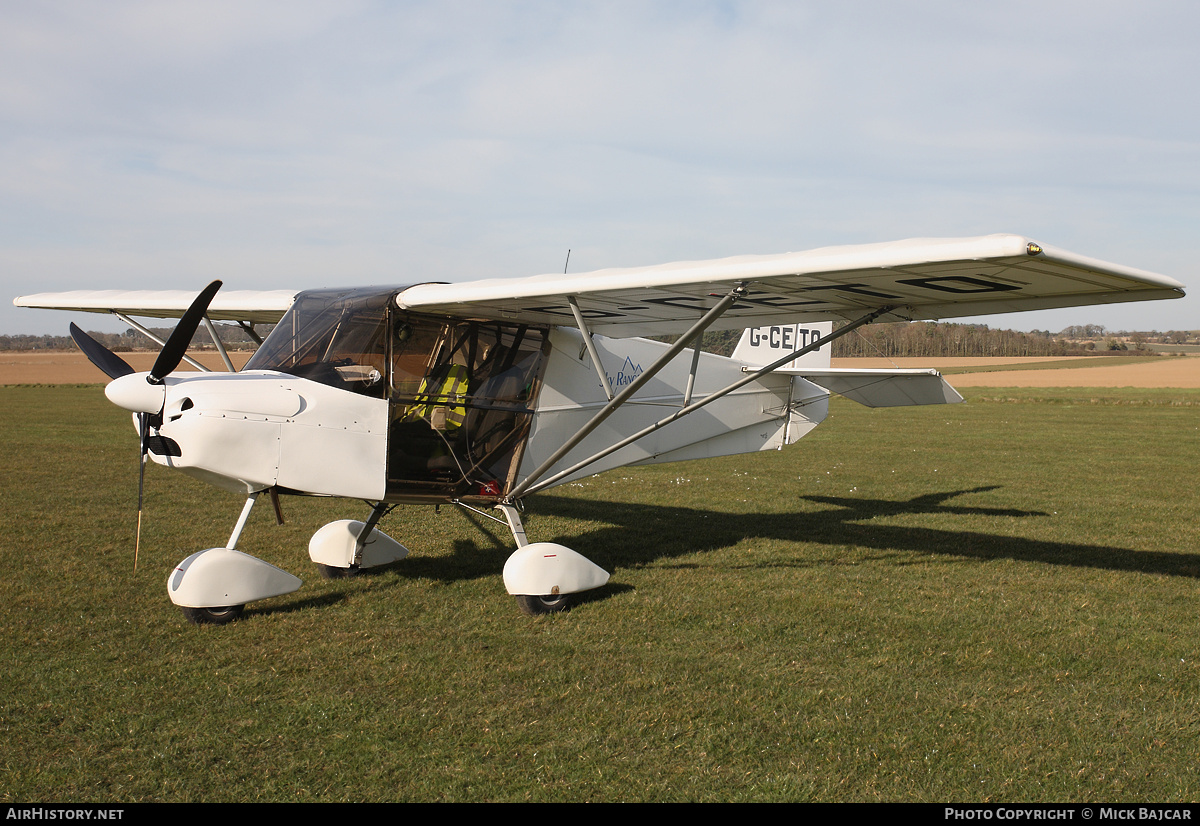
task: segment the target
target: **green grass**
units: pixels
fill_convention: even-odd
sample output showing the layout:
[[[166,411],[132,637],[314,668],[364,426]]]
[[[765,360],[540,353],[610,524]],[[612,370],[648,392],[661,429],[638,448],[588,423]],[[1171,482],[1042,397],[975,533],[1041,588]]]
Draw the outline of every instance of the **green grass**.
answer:
[[[355,580],[322,581],[306,558],[307,537],[329,519],[366,515],[362,502],[285,498],[286,526],[276,527],[268,506],[254,512],[240,547],[307,579],[300,592],[249,606],[244,619],[224,628],[189,626],[165,595],[166,573],[189,552],[224,543],[242,505],[239,499],[155,466],[149,469],[141,558],[132,571],[137,449],[130,417],[107,404],[98,387],[0,388],[0,416],[8,471],[0,477],[5,522],[3,598],[7,679],[0,691],[0,798],[13,801],[388,801],[399,800],[672,801],[1143,801],[1193,800],[1200,795],[1197,600],[1200,554],[1196,473],[1200,391],[977,389],[964,405],[873,411],[835,399],[829,423],[785,451],[607,473],[529,499],[530,538],[564,542],[613,572],[612,582],[568,614],[529,619],[518,613],[498,574],[513,542],[505,529],[447,508],[398,508],[381,527],[414,550],[410,559]]]

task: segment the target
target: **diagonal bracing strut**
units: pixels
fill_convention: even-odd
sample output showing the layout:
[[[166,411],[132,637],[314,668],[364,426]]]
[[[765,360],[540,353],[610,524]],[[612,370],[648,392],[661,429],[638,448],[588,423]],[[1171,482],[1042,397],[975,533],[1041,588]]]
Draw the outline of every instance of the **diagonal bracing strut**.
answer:
[[[743,281],[734,287],[661,356],[648,368],[593,416],[581,429],[537,468],[505,498],[505,502],[512,502],[530,490],[533,484],[557,462],[592,432],[672,360],[675,356],[689,345],[740,298],[746,295],[746,285]],[[588,335],[584,331],[585,341]]]
[[[537,475],[544,472],[543,468],[554,462],[548,461],[515,490],[510,497],[537,492],[552,485],[591,464],[630,444],[783,366],[787,363],[873,321],[880,316],[896,308],[889,306],[875,310],[837,330],[829,336],[813,342],[751,373],[694,403],[685,406],[659,421],[540,482],[535,479]],[[556,462],[567,450],[561,450],[552,458]],[[572,447],[581,439],[574,439],[566,448]]]

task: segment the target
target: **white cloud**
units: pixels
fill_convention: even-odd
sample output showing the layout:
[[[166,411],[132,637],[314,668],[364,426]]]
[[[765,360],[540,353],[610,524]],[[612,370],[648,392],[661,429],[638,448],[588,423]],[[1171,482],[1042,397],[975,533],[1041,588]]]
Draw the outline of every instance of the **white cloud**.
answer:
[[[1068,249],[1189,279],[1200,169],[1190,85],[1200,69],[1191,41],[1200,10],[1189,3],[570,3],[204,3],[8,4],[0,8],[0,280],[10,293],[83,286],[192,286],[215,274],[242,288],[443,280],[555,270],[571,246],[573,270],[922,236],[1019,231]],[[39,331],[65,326],[56,315],[17,310],[0,301],[0,331]],[[1191,327],[1189,300],[1126,312],[1155,326]]]

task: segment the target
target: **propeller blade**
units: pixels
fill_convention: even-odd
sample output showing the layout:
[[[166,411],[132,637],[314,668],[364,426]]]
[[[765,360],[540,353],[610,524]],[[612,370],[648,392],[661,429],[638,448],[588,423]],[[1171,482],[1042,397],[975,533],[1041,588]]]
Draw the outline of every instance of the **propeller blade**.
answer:
[[[202,321],[213,298],[222,285],[221,280],[216,280],[207,286],[196,298],[182,317],[158,356],[148,378],[151,383],[158,384],[178,366],[196,330]]]
[[[89,359],[96,366],[112,379],[116,379],[135,372],[134,368],[113,352],[87,334],[75,324],[70,323],[70,335],[80,349]]]

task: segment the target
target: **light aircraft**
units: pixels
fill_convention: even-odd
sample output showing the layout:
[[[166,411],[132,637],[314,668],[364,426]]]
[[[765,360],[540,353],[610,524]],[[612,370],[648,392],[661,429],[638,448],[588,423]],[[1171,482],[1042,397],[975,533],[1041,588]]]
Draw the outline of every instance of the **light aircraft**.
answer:
[[[560,544],[527,541],[521,518],[525,497],[552,486],[621,466],[686,460],[780,448],[803,437],[825,418],[831,392],[870,406],[955,403],[962,399],[934,370],[831,369],[829,342],[873,321],[938,319],[1037,309],[1183,297],[1182,284],[1164,276],[1086,258],[1012,234],[959,239],[923,239],[575,274],[386,287],[219,292],[219,280],[196,296],[178,291],[80,291],[19,296],[16,306],[111,313],[149,334],[133,317],[181,318],[148,374],[139,372],[72,324],[72,336],[94,364],[108,375],[107,398],[133,413],[143,457],[165,465],[247,497],[227,544],[188,555],[168,576],[168,595],[194,623],[225,623],[239,616],[246,603],[295,591],[300,578],[235,549],[247,518],[260,495],[312,495],[364,499],[373,507],[365,521],[339,520],[320,528],[310,540],[309,555],[327,577],[402,560],[409,551],[376,527],[396,504],[454,504],[506,523],[518,547],[503,565],[503,584],[527,614],[564,611],[574,594],[603,586],[610,574],[578,553]],[[175,373],[194,333],[205,323],[230,372]],[[260,344],[242,371],[235,371],[212,322],[236,321]],[[700,351],[700,335],[707,330],[745,329],[732,359]],[[639,337],[678,334],[672,345]],[[254,324],[276,324],[264,341]]]

